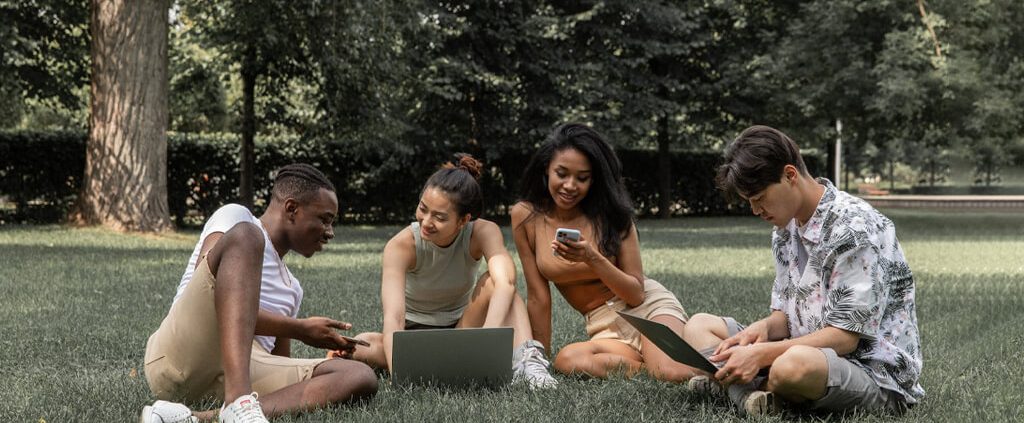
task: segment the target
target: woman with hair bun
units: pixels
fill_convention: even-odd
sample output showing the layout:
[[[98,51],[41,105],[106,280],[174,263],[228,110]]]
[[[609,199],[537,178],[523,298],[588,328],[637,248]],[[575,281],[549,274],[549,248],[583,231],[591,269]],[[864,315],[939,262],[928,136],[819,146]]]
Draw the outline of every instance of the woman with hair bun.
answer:
[[[381,297],[383,309],[383,333],[363,333],[356,337],[371,343],[370,347],[357,349],[351,357],[377,368],[392,369],[392,336],[395,331],[442,328],[512,327],[514,331],[513,381],[524,381],[534,388],[553,387],[558,383],[548,372],[543,346],[533,339],[525,304],[516,292],[515,267],[498,224],[479,218],[483,207],[481,187],[478,182],[483,165],[469,154],[455,154],[455,161],[446,163],[428,179],[423,188],[415,214],[417,220],[390,239],[383,251]],[[487,271],[479,275],[477,271],[481,258],[486,262]],[[348,356],[347,350],[339,355]]]
[[[583,123],[567,123],[556,128],[527,164],[522,181],[521,200],[511,210],[513,234],[527,284],[529,317],[535,337],[546,346],[550,345],[552,320],[550,284],[554,285],[570,305],[584,316],[589,340],[562,347],[555,358],[553,367],[560,372],[602,378],[615,370],[630,375],[645,369],[657,379],[680,382],[695,375],[694,369],[671,359],[615,312],[623,311],[660,322],[680,334],[688,317],[673,293],[657,282],[646,277],[643,272],[632,204],[623,184],[620,161],[610,146],[599,133]],[[580,235],[579,240],[555,240],[558,227],[576,230]]]

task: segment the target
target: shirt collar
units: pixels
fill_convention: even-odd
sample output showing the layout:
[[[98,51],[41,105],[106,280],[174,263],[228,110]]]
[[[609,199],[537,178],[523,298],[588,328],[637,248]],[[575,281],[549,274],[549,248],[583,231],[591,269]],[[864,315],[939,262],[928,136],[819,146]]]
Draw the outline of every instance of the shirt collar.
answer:
[[[815,181],[824,186],[825,190],[811,218],[807,221],[802,230],[798,230],[801,236],[808,242],[816,244],[820,242],[822,235],[821,233],[824,221],[832,206],[837,196],[838,189],[827,179],[818,177]],[[795,218],[792,224],[796,226]]]

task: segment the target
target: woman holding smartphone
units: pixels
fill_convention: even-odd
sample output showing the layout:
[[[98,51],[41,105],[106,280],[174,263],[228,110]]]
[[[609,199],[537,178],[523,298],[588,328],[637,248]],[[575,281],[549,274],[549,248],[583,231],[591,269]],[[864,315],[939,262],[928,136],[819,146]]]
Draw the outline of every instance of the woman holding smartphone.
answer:
[[[659,283],[644,276],[632,204],[623,184],[620,161],[602,136],[585,124],[571,123],[558,126],[531,159],[523,176],[520,201],[511,210],[513,233],[527,283],[529,316],[534,338],[549,348],[551,337],[551,296],[550,281],[572,307],[585,316],[588,340],[564,346],[555,357],[554,366],[559,372],[603,378],[613,371],[622,371],[628,376],[645,369],[658,380],[685,381],[696,374],[693,368],[674,361],[615,313],[621,311],[663,323],[680,335],[688,317],[676,297]]]
[[[401,330],[488,327],[512,327],[514,331],[513,380],[525,380],[533,388],[553,387],[558,383],[548,372],[543,346],[533,339],[525,304],[516,292],[515,267],[498,224],[479,218],[483,206],[481,189],[477,181],[481,172],[481,163],[467,154],[456,154],[456,163],[448,163],[432,175],[424,185],[415,214],[417,220],[390,239],[383,250],[381,296],[383,311],[383,333],[362,333],[355,338],[369,342],[370,347],[356,349],[351,358],[362,361],[374,367],[391,369],[393,332]],[[487,270],[481,276],[477,274],[481,258],[486,262]]]

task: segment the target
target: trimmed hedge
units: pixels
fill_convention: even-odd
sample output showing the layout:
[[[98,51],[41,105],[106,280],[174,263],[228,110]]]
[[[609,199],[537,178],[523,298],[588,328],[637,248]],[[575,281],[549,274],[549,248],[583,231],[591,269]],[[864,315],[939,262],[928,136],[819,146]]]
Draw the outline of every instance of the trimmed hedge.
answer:
[[[363,148],[338,140],[314,141],[295,138],[257,139],[255,181],[257,214],[267,198],[273,170],[291,162],[308,162],[324,172],[337,185],[341,209],[349,222],[403,222],[411,220],[421,184],[437,168],[438,160],[425,160],[415,147],[389,146]],[[0,211],[9,221],[54,222],[63,218],[74,201],[84,172],[86,134],[71,132],[20,132],[0,132],[0,194],[16,205],[15,210]],[[179,226],[197,225],[222,204],[238,200],[238,137],[231,135],[171,134],[168,143],[168,199],[170,214]],[[714,169],[722,158],[718,152],[673,152],[672,157],[674,215],[713,215],[747,213],[746,205],[727,205],[713,183]],[[487,204],[486,216],[503,216],[516,198],[519,173],[529,157],[508,154],[496,160],[490,160],[482,182]],[[652,164],[657,162],[657,152],[644,150],[619,150],[628,188],[641,216],[654,214],[658,202],[657,177]],[[806,160],[813,175],[822,167],[820,158],[808,156]]]
[[[85,134],[72,132],[0,132],[0,197],[5,196],[17,206],[13,213],[15,219],[36,222],[49,222],[58,221],[66,215],[66,211],[75,198],[85,169]]]

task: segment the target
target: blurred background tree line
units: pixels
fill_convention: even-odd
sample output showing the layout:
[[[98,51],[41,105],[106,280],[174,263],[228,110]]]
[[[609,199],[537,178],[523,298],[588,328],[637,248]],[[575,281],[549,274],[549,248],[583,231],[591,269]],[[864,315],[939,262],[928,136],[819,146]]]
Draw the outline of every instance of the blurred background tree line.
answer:
[[[757,123],[780,127],[825,164],[836,136],[836,120],[842,120],[844,181],[886,182],[889,189],[947,186],[951,163],[966,157],[972,168],[969,185],[1000,186],[1004,172],[1024,162],[1024,28],[1024,2],[1013,0],[877,0],[713,0],[690,2],[643,0],[568,1],[550,0],[490,1],[383,0],[371,2],[312,0],[176,0],[151,7],[167,8],[167,122],[173,163],[177,154],[205,154],[175,145],[188,142],[230,146],[231,154],[220,158],[230,170],[180,176],[172,163],[167,178],[187,184],[191,203],[211,177],[229,186],[217,201],[238,201],[258,207],[270,160],[260,158],[267,146],[316,162],[366,197],[397,195],[399,207],[434,167],[458,150],[471,153],[488,163],[495,204],[508,206],[524,161],[556,123],[574,120],[590,122],[624,151],[625,165],[650,176],[640,212],[665,216],[710,211],[681,202],[677,180],[691,176],[676,156],[715,153],[744,127]],[[88,131],[90,99],[90,2],[86,0],[0,0],[0,126],[9,145],[25,134]],[[327,145],[345,159],[318,159]],[[408,219],[385,210],[375,220]],[[3,177],[13,184],[14,169],[10,164]]]

